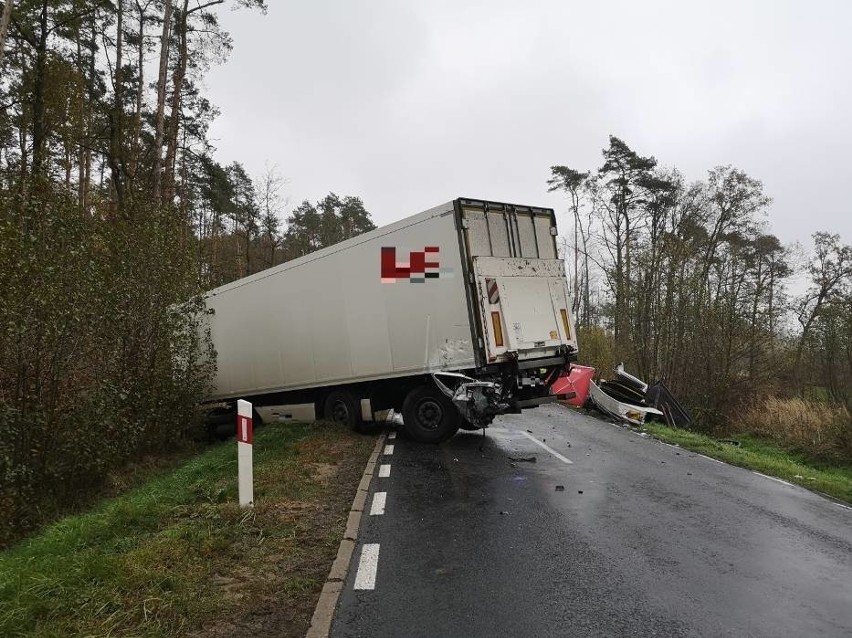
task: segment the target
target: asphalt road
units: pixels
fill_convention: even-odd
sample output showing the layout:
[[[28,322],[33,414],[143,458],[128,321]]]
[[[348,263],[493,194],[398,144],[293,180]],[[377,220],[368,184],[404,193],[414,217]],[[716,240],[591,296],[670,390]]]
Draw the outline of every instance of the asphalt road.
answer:
[[[338,604],[331,636],[428,636],[852,636],[852,510],[806,490],[643,437],[631,431],[556,405],[498,419],[486,435],[462,432],[442,446],[423,445],[400,437],[388,442],[394,447],[380,462],[390,466],[390,476],[373,478],[368,505],[376,513],[364,516],[350,571]]]

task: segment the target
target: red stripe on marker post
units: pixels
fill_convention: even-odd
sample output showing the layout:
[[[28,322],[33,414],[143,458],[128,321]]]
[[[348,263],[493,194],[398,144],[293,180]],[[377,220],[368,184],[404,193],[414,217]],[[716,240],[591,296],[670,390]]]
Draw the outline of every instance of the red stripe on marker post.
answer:
[[[250,444],[253,444],[253,424],[251,414],[247,417],[242,415],[238,415],[237,438],[239,442]]]
[[[253,437],[252,404],[244,400],[237,400],[237,434],[238,456],[238,481],[239,503],[242,508],[253,507]]]

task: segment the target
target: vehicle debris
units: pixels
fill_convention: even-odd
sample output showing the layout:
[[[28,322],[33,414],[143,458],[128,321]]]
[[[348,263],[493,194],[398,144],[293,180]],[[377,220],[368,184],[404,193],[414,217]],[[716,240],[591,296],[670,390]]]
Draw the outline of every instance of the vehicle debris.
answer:
[[[564,491],[564,489],[565,489],[563,485],[556,485],[555,487],[555,491]]]
[[[583,407],[587,403],[589,392],[589,385],[595,374],[596,370],[592,367],[572,364],[569,370],[565,372],[555,381],[551,387],[551,393],[557,396],[558,399],[570,405],[578,407]]]
[[[626,371],[622,362],[615,369],[615,380],[602,380],[598,383],[589,380],[589,396],[588,403],[604,414],[622,422],[637,426],[643,425],[646,420],[660,420],[672,427],[684,427],[691,422],[691,417],[661,381],[654,384],[649,384]]]
[[[524,462],[537,463],[537,456],[530,456],[528,457],[509,457],[510,461],[516,462]]]

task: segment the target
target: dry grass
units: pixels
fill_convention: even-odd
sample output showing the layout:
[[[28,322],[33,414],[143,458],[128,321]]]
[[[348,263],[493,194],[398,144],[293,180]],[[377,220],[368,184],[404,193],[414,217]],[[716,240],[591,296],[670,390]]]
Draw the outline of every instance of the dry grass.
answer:
[[[794,398],[789,400],[770,397],[753,406],[742,415],[737,429],[771,439],[784,447],[801,451],[816,458],[852,461],[852,416],[846,407]]]

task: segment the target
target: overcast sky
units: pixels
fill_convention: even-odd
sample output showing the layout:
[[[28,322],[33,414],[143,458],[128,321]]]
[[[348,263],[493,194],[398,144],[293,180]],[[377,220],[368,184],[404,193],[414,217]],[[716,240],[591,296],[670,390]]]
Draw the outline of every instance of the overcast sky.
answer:
[[[288,179],[286,194],[292,205],[330,192],[361,196],[379,226],[460,196],[565,208],[565,199],[545,191],[551,164],[563,164],[582,170],[598,168],[609,133],[619,136],[641,155],[654,155],[661,165],[678,167],[689,180],[701,179],[712,166],[730,163],[763,182],[772,199],[769,228],[785,242],[808,241],[817,229],[838,233],[852,243],[852,159],[852,2],[845,0],[739,2],[641,1],[624,2],[424,0],[268,0],[269,13],[223,11],[221,24],[233,36],[234,50],[227,63],[213,69],[206,80],[211,99],[223,111],[211,130],[219,162],[241,161],[254,177],[269,163]]]

